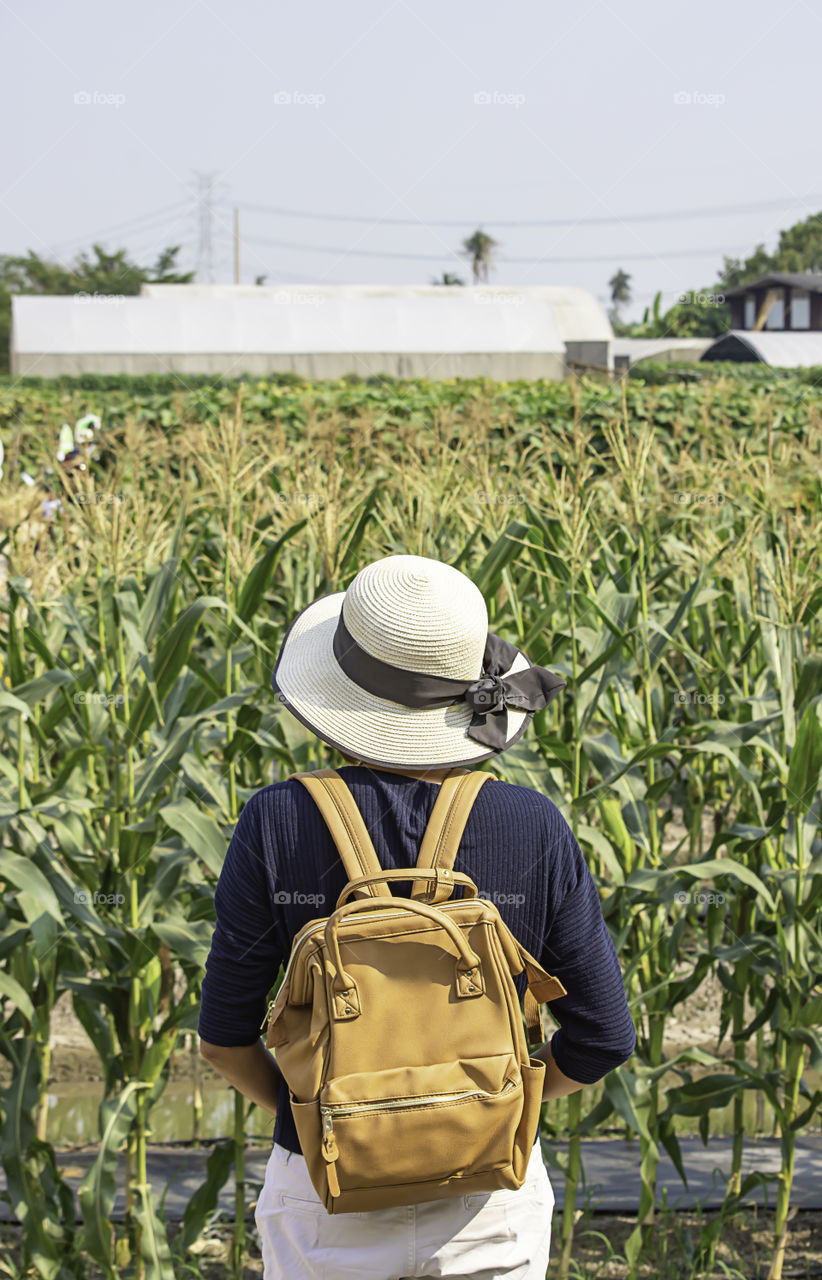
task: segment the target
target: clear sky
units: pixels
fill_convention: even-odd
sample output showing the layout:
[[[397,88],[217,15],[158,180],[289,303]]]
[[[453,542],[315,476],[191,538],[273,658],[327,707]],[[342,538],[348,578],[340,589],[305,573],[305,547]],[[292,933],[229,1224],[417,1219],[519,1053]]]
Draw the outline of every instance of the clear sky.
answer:
[[[39,252],[67,259],[96,238],[147,262],[166,244],[182,243],[185,266],[202,265],[204,222],[195,173],[215,175],[211,228],[214,279],[233,280],[233,206],[240,205],[243,281],[425,283],[443,271],[469,272],[457,252],[462,239],[479,224],[499,241],[493,284],[582,284],[606,300],[608,279],[620,265],[632,275],[635,317],[661,288],[665,307],[682,291],[710,286],[723,256],[748,253],[760,241],[773,248],[779,229],[822,209],[819,71],[822,28],[820,0],[698,0],[675,5],[645,0],[586,0],[564,5],[547,0],[353,0],[300,5],[243,0],[143,0],[138,4],[0,0],[4,134],[0,205],[0,253]],[[504,225],[529,221],[566,223],[547,227]],[[683,216],[637,220],[651,213]]]

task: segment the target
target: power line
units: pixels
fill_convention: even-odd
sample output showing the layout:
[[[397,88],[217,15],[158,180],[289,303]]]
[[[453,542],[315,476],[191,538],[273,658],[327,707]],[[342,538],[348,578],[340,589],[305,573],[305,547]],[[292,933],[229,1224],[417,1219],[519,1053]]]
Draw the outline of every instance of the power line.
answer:
[[[257,272],[257,276],[263,276],[267,280],[272,276],[270,288],[284,281],[307,285],[325,285],[330,283],[326,280],[308,276],[304,273],[294,273],[277,267],[273,267],[264,272]],[[344,282],[334,281],[335,284]]]
[[[742,214],[788,208],[801,203],[822,202],[822,196],[811,194],[786,201],[779,200],[665,211],[650,211],[584,218],[568,218],[537,220],[489,220],[494,227],[549,228],[610,225],[631,222],[673,221],[704,216],[738,216]],[[427,221],[410,218],[385,218],[302,210],[251,204],[239,204],[240,209],[277,216],[345,223],[368,223],[376,225],[465,228],[473,219]],[[57,254],[72,250],[72,246],[96,243],[113,234],[153,231],[164,227],[169,216],[191,207],[184,199],[134,217],[91,234],[73,237],[53,245],[50,251]],[[213,280],[213,229],[216,189],[215,174],[199,174],[197,191],[199,236],[197,254],[198,274],[203,271],[209,280]],[[249,242],[290,249],[431,262],[442,256],[407,253],[386,254],[377,251],[353,250],[244,237]],[[598,257],[554,258],[510,258],[498,260],[522,264],[569,262],[590,263],[611,261],[614,255],[603,255]],[[679,250],[660,253],[620,255],[627,260],[697,256],[702,253],[745,252],[741,250]]]
[[[630,222],[675,221],[698,217],[734,216],[754,212],[763,212],[791,208],[799,204],[822,203],[822,196],[812,194],[789,199],[746,203],[734,205],[701,207],[683,210],[656,211],[587,217],[570,217],[555,219],[525,220],[484,219],[481,224],[502,228],[550,228],[612,225]],[[245,211],[270,214],[276,216],[336,222],[368,223],[381,225],[464,228],[469,225],[474,225],[475,219],[449,220],[429,220],[417,218],[394,218],[364,215],[340,214],[242,203],[238,206]]]
[[[163,223],[163,230],[146,228],[129,241],[128,250],[129,255],[140,255],[152,251],[159,253],[170,247],[176,246],[181,250],[188,247],[187,243],[190,239],[190,207],[188,213]]]
[[[583,257],[575,256],[524,258],[519,257],[497,258],[498,261],[525,265],[558,264],[567,262],[580,263],[612,263],[617,260],[636,261],[699,257],[721,255],[730,255],[747,251],[748,246],[727,247],[679,250],[662,250],[639,253],[627,253],[623,252]]]
[[[605,255],[587,256],[564,255],[557,257],[498,257],[495,262],[522,265],[532,265],[572,263],[612,263],[618,259],[622,261],[633,261],[735,254],[746,250],[735,245],[731,247],[678,250],[664,250],[642,253],[625,253],[621,251]],[[345,257],[353,256],[366,258],[438,262],[448,255],[449,251],[427,254],[401,252],[395,253],[383,251],[359,249],[274,240],[247,236],[245,242],[294,251],[334,254]],[[457,256],[452,250],[450,256]]]
[[[187,199],[157,210],[144,214],[90,235],[83,235],[59,242],[52,248],[55,252],[73,245],[83,243],[92,243],[102,240],[105,236],[129,229],[142,230],[149,228],[144,225],[155,219],[181,210],[189,205]]]

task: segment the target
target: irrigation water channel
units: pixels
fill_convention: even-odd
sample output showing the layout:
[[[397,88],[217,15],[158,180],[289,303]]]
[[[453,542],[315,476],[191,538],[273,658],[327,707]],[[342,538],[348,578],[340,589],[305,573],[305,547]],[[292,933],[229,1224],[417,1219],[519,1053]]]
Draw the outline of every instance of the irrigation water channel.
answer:
[[[200,1142],[195,1144],[194,1079],[181,1061],[149,1115],[148,1177],[158,1196],[163,1196],[168,1220],[180,1220],[192,1194],[205,1179],[207,1160],[214,1141],[231,1135],[234,1119],[234,1092],[208,1068],[199,1067],[202,1106],[198,1134]],[[731,1104],[711,1112],[710,1139],[706,1148],[698,1136],[698,1117],[681,1117],[675,1122],[689,1183],[686,1189],[666,1152],[660,1148],[656,1203],[673,1209],[718,1208],[724,1199],[732,1151],[733,1111]],[[65,1062],[50,1089],[47,1138],[55,1146],[58,1165],[75,1193],[97,1154],[103,1082],[87,1077],[82,1056],[71,1065]],[[576,1204],[601,1212],[636,1212],[641,1188],[639,1142],[612,1116],[607,1133],[582,1139],[582,1180]],[[744,1124],[743,1173],[756,1170],[776,1176],[780,1167],[779,1138],[774,1136],[773,1115],[765,1100],[751,1091],[744,1094]],[[822,1209],[822,1131],[798,1134],[792,1204],[805,1209]],[[256,1183],[261,1185],[271,1147],[274,1118],[258,1108],[250,1108],[246,1121],[248,1194],[254,1199]],[[543,1137],[543,1153],[559,1209],[564,1201],[565,1188],[562,1170],[568,1152],[564,1129],[565,1103],[562,1099],[549,1111],[558,1137]],[[116,1173],[117,1195],[111,1217],[120,1220],[125,1209],[125,1157],[121,1152]],[[219,1194],[220,1213],[231,1218],[234,1204],[233,1173]],[[754,1188],[748,1200],[773,1207],[776,1185],[774,1180],[765,1188]],[[598,1085],[582,1092],[583,1115],[599,1100]],[[8,1208],[0,1203],[0,1220],[9,1217]],[[677,1082],[676,1072],[670,1072],[670,1084]],[[0,1192],[6,1180],[0,1170]]]
[[[102,1083],[98,1081],[78,1080],[52,1084],[49,1093],[48,1138],[56,1147],[82,1145],[98,1141],[99,1105],[103,1098]],[[192,1081],[183,1078],[169,1080],[163,1093],[150,1112],[151,1143],[189,1141],[194,1138],[194,1093]],[[233,1125],[233,1090],[218,1083],[204,1080],[202,1084],[202,1114],[198,1137],[207,1141],[231,1135]],[[751,1090],[743,1098],[744,1133],[769,1137],[774,1136],[773,1114],[766,1101],[757,1098]],[[265,1139],[272,1136],[274,1119],[259,1108],[253,1108],[248,1116],[246,1130],[249,1137]],[[712,1112],[710,1129],[713,1136],[733,1136],[733,1109],[731,1103]],[[676,1123],[677,1133],[684,1136],[698,1134],[698,1117],[680,1117]],[[582,1091],[583,1115],[599,1100],[597,1088]]]
[[[149,1178],[159,1195],[168,1187],[167,1209],[171,1217],[181,1217],[188,1198],[205,1177],[205,1163],[214,1141],[231,1136],[234,1122],[234,1092],[205,1064],[197,1063],[201,1100],[199,1128],[195,1136],[194,1061],[185,1062],[191,1048],[181,1052],[175,1069],[149,1115]],[[699,1139],[699,1117],[678,1117],[675,1123],[689,1184],[686,1190],[666,1153],[660,1148],[658,1204],[664,1194],[670,1208],[716,1207],[722,1203],[730,1165],[733,1129],[733,1104],[712,1111],[708,1147]],[[99,1137],[99,1107],[103,1097],[103,1082],[89,1077],[88,1068],[95,1059],[81,1055],[64,1064],[50,1087],[47,1134],[71,1185],[76,1186],[93,1159]],[[583,1186],[578,1189],[578,1205],[588,1202],[601,1211],[635,1211],[641,1189],[639,1142],[613,1114],[604,1133],[582,1139]],[[744,1172],[758,1170],[775,1174],[779,1168],[779,1141],[772,1110],[763,1095],[752,1090],[743,1094]],[[817,1130],[798,1134],[794,1205],[822,1210],[822,1133]],[[248,1176],[252,1183],[263,1178],[273,1132],[274,1118],[258,1108],[248,1108],[246,1123]],[[564,1200],[564,1183],[560,1166],[566,1156],[565,1100],[559,1100],[548,1109],[557,1136],[543,1138],[543,1153],[559,1206]],[[597,1084],[582,1091],[583,1115],[593,1108],[601,1094]],[[749,1199],[773,1206],[775,1182],[766,1189],[756,1188]],[[124,1206],[124,1157],[118,1161],[118,1196],[114,1217]],[[233,1177],[220,1194],[220,1209],[231,1215]],[[663,1077],[662,1090],[681,1082],[675,1070]],[[807,1070],[805,1076],[809,1088],[821,1087],[817,1073]],[[691,1065],[693,1079],[716,1068]]]

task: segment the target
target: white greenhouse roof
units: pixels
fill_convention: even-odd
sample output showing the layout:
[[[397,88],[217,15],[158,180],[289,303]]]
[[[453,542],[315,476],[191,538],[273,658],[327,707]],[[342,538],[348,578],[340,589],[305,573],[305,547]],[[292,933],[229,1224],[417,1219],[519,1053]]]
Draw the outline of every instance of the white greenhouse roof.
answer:
[[[822,365],[822,332],[815,331],[805,332],[789,331],[785,332],[765,331],[731,330],[716,339],[703,355],[703,359],[718,358],[734,359],[733,348],[741,346],[753,352],[758,360],[775,367],[802,367]],[[727,355],[711,355],[714,350],[718,351],[725,346],[730,349]]]
[[[632,362],[665,354],[671,352],[694,352],[695,356],[709,347],[714,339],[706,337],[700,338],[689,338],[671,336],[663,338],[615,338],[612,345],[612,350],[615,358],[627,356]]]
[[[559,307],[540,290],[500,291],[492,289],[446,287],[412,290],[296,286],[215,294],[195,286],[164,286],[138,297],[15,296],[12,300],[12,347],[16,354],[175,354],[434,353],[564,353],[563,325],[578,303],[572,298]],[[581,290],[560,290],[564,294],[586,294]]]
[[[146,284],[142,286],[142,296],[159,298],[188,297],[229,299],[266,297],[284,302],[318,296],[328,299],[366,300],[370,303],[393,301],[397,303],[425,299],[444,300],[450,304],[462,301],[483,308],[495,306],[516,308],[534,302],[550,304],[562,341],[610,341],[614,334],[605,308],[595,295],[586,289],[568,286],[543,286],[499,287],[491,285],[442,286],[422,285],[411,286],[371,285],[284,285]]]
[[[563,339],[567,341],[613,341],[613,330],[605,308],[593,293],[579,287],[543,286],[534,288],[534,292],[544,297],[553,307]]]

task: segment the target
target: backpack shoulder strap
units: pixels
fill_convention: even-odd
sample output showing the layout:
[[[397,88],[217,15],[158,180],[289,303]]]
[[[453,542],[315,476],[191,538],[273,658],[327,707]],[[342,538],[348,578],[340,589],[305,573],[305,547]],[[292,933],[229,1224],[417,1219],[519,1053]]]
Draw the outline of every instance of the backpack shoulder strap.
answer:
[[[335,769],[329,768],[289,775],[305,786],[317,805],[328,827],[345,868],[349,881],[365,876],[378,874],[382,869],[365,823],[345,781]],[[392,897],[391,890],[384,881],[363,887],[357,891],[375,897]]]
[[[475,799],[480,789],[493,775],[486,772],[474,771],[458,775],[449,775],[442,782],[424,835],[416,865],[418,869],[452,870],[464,830]],[[411,897],[435,903],[443,897],[450,896],[451,888],[445,885],[446,892],[440,889],[435,881],[415,880],[412,885]]]
[[[528,986],[525,993],[523,1007],[528,1041],[531,1045],[540,1046],[545,1040],[540,1007],[540,1003],[545,1003],[569,994],[559,978],[548,974],[535,958],[518,943],[528,980]]]

